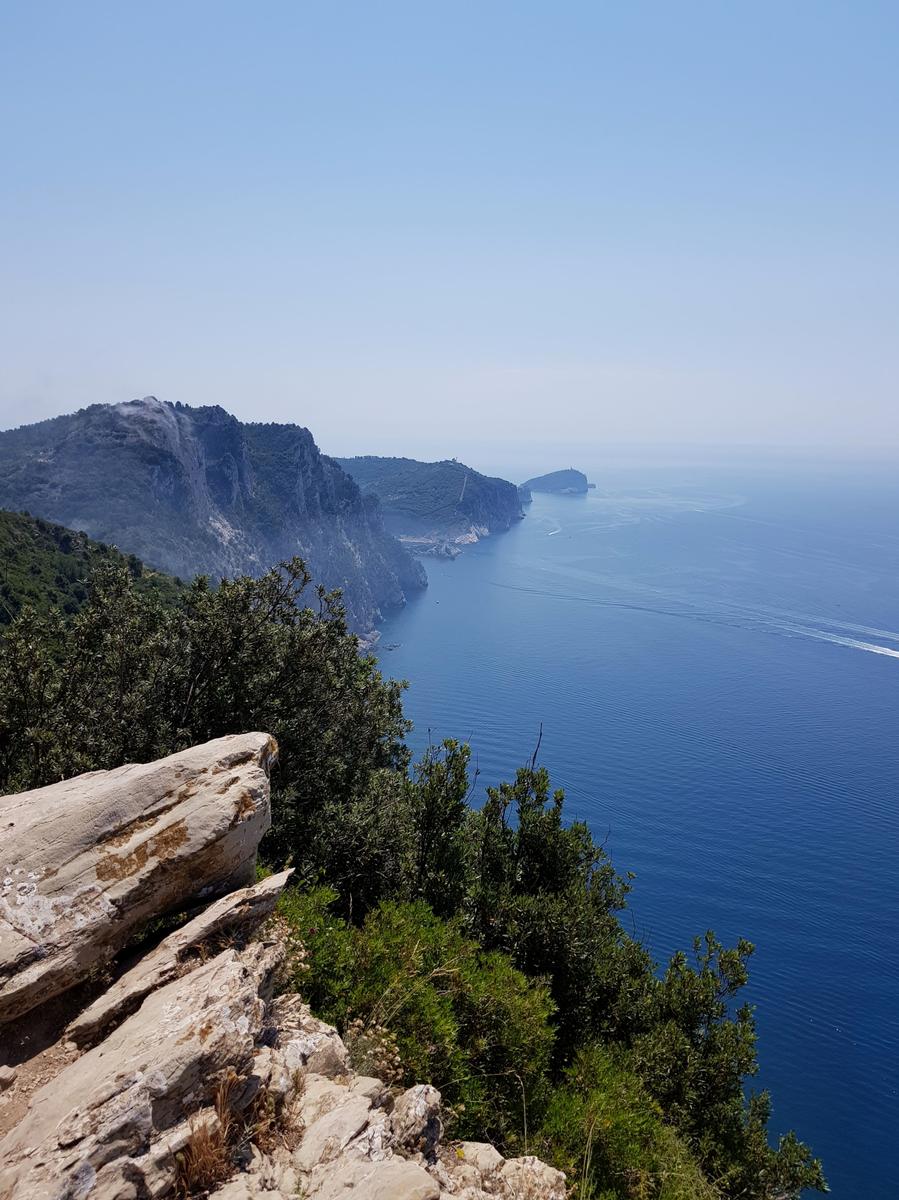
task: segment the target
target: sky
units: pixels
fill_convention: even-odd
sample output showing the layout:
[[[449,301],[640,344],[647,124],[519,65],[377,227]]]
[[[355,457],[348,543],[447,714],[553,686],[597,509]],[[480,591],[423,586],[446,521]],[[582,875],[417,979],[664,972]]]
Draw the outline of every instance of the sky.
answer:
[[[5,0],[0,9],[0,253],[0,428],[149,394],[190,404],[219,403],[243,419],[297,421],[331,454],[388,453],[487,460],[520,449],[547,455],[570,446],[643,443],[899,452],[899,6],[891,0],[664,0],[419,0],[107,3]]]

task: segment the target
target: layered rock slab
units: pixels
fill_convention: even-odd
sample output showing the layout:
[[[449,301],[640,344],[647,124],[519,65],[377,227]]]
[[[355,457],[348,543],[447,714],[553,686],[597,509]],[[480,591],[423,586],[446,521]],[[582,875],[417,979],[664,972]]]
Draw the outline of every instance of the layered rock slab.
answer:
[[[7,1022],[83,980],[98,964],[110,959],[145,922],[195,897],[212,897],[251,880],[257,845],[270,824],[269,769],[276,755],[276,744],[267,733],[250,733],[218,739],[150,764],[130,765],[108,772],[96,772],[30,792],[0,798],[0,1022]]]
[[[227,1072],[241,1078],[251,1077],[273,975],[283,953],[280,947],[256,943],[241,952],[230,949],[145,998],[142,1007],[100,1044],[80,1057],[33,1097],[27,1116],[0,1143],[0,1200],[123,1200],[127,1197],[154,1197],[168,1194],[175,1184],[175,1155],[192,1133],[185,1117],[210,1102],[219,1079]]]
[[[219,899],[196,917],[161,941],[159,945],[85,1009],[68,1027],[67,1034],[76,1045],[83,1047],[93,1044],[112,1026],[134,1011],[147,995],[183,973],[187,955],[221,936],[235,936],[262,923],[273,912],[278,898],[293,871],[289,870],[269,877],[256,885],[238,890]]]

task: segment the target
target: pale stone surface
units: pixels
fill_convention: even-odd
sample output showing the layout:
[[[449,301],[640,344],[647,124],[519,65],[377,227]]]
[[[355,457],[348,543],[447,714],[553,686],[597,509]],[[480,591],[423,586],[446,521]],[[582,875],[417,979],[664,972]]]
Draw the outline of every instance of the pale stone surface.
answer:
[[[497,1170],[504,1162],[502,1155],[489,1143],[463,1141],[457,1144],[457,1158],[461,1161],[472,1166],[483,1174]]]
[[[356,1200],[439,1200],[440,1187],[422,1166],[397,1157],[380,1162],[353,1161],[319,1169],[308,1178],[304,1195],[309,1200],[340,1200],[350,1195]]]
[[[93,773],[34,791],[0,798],[0,1021],[8,1021],[85,978],[94,966],[110,958],[145,921],[193,897],[220,894],[239,882],[250,883],[256,847],[270,823],[268,769],[277,749],[268,734],[254,733],[223,738],[152,763]]]
[[[391,1116],[391,1121],[397,1144],[408,1150],[420,1150],[426,1153],[431,1152],[441,1137],[442,1127],[440,1116],[441,1097],[439,1092],[430,1085],[417,1085],[404,1092],[397,1098]]]
[[[358,1094],[366,1096],[375,1105],[382,1105],[389,1095],[389,1090],[381,1080],[373,1077],[365,1076],[355,1076],[351,1085],[351,1089]]]
[[[353,1138],[360,1134],[368,1123],[371,1106],[370,1101],[343,1088],[343,1096],[335,1100],[332,1107],[320,1108],[315,1119],[307,1123],[302,1141],[294,1156],[294,1164],[301,1171],[308,1171],[321,1164],[333,1162]]]
[[[383,1161],[394,1156],[395,1137],[387,1110],[382,1108],[370,1111],[368,1122],[362,1132],[349,1143],[345,1152],[346,1159],[365,1159],[371,1161]]]
[[[297,1200],[296,1192],[287,1189],[263,1187],[250,1177],[240,1176],[227,1182],[210,1194],[210,1200],[257,1200],[262,1197],[266,1200]]]
[[[273,1021],[280,1030],[279,1045],[283,1067],[287,1075],[300,1069],[333,1079],[351,1073],[348,1052],[336,1029],[314,1017],[306,1004],[296,995],[278,997],[273,1010]]]
[[[280,895],[292,872],[286,871],[268,878],[253,886],[231,893],[212,904],[197,917],[168,936],[133,968],[120,978],[69,1025],[67,1033],[78,1046],[91,1045],[109,1028],[135,1009],[146,995],[182,973],[184,957],[188,952],[217,935],[259,924],[271,914]]]
[[[280,949],[256,944],[241,953],[229,950],[147,997],[140,1009],[98,1046],[84,1054],[35,1095],[27,1115],[0,1144],[0,1197],[4,1200],[36,1200],[41,1197],[90,1196],[90,1200],[116,1200],[130,1194],[162,1195],[173,1184],[172,1142],[166,1131],[182,1123],[188,1113],[210,1100],[222,1072],[250,1073],[264,1016],[264,998],[281,955]],[[144,1189],[143,1193],[123,1190],[127,1179]]]
[[[523,1196],[536,1196],[543,1200],[565,1200],[567,1191],[565,1174],[552,1168],[534,1156],[529,1155],[514,1159],[506,1160],[498,1172],[502,1192],[511,1200]]]

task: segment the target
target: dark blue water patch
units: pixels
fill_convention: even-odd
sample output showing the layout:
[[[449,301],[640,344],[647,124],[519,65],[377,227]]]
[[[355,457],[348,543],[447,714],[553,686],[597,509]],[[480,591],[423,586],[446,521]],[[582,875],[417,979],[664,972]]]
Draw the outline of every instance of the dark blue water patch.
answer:
[[[626,919],[661,961],[710,926],[727,942],[744,935],[757,944],[748,999],[758,1005],[761,1071],[753,1086],[771,1088],[776,1131],[794,1128],[823,1157],[836,1199],[892,1196],[891,1136],[899,1125],[899,888],[897,884],[899,749],[895,733],[899,678],[899,490],[888,475],[782,476],[769,470],[754,474],[622,472],[585,498],[537,497],[526,520],[508,534],[483,541],[453,562],[429,562],[430,590],[384,629],[383,669],[411,681],[405,707],[415,723],[414,747],[447,735],[471,740],[483,785],[509,776],[531,753],[542,724],[541,758],[566,792],[569,816],[583,817],[607,844],[619,869],[637,873]]]

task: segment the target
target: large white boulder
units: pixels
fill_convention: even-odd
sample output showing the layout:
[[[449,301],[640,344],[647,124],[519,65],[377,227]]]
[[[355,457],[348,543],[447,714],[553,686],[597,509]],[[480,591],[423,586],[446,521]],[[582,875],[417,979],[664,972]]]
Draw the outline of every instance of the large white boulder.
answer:
[[[277,752],[273,738],[262,732],[221,738],[152,763],[93,773],[37,790],[0,798],[0,1022],[8,1021],[83,980],[96,965],[112,957],[147,920],[196,897],[211,897],[250,882],[257,845],[270,824],[269,768]]]

